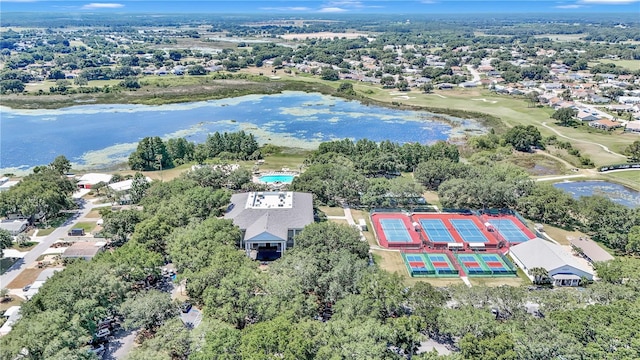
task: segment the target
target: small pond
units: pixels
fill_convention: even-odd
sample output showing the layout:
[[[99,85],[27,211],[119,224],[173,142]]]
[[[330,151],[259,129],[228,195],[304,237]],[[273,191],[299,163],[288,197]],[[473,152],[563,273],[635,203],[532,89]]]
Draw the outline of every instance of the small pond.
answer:
[[[567,181],[553,184],[555,187],[571,193],[573,197],[577,199],[582,196],[588,196],[597,195],[604,196],[619,204],[633,208],[640,207],[640,192],[629,188],[619,184],[605,181],[581,181],[571,182]]]

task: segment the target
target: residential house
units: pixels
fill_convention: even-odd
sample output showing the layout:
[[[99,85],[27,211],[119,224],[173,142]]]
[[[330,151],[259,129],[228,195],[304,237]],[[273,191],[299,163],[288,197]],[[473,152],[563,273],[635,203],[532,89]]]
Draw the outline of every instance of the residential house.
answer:
[[[616,128],[619,128],[623,126],[621,123],[605,118],[589,122],[589,126],[600,129],[605,130],[612,130]]]
[[[6,220],[0,221],[0,229],[6,230],[10,232],[12,236],[16,236],[26,230],[30,222],[26,219],[17,219],[15,220]]]
[[[598,113],[589,112],[584,110],[580,110],[576,116],[580,121],[592,121],[600,119],[598,118],[600,117],[596,114]]]
[[[627,132],[640,133],[640,120],[634,120],[626,123],[625,130]]]
[[[107,184],[111,181],[113,175],[109,174],[93,173],[89,173],[81,176],[78,180],[79,180],[77,184],[78,188],[85,189],[90,189],[100,182]]]
[[[102,241],[95,242],[91,241],[84,241],[80,242],[75,242],[63,252],[62,257],[64,259],[83,259],[89,261],[99,253],[103,251],[106,245],[106,242]]]

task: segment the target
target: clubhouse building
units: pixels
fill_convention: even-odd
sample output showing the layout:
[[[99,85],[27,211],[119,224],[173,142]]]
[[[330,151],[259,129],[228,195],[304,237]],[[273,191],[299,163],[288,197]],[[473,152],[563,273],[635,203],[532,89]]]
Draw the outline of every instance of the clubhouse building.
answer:
[[[573,255],[563,249],[563,247],[540,238],[536,238],[517,245],[510,248],[509,253],[514,262],[521,268],[533,282],[534,277],[529,271],[534,268],[544,268],[548,272],[554,286],[579,286],[581,278],[585,278],[592,281],[594,276],[593,270],[579,262]]]
[[[296,192],[251,192],[231,195],[231,203],[224,217],[232,220],[234,224],[242,230],[242,237],[239,244],[250,258],[260,260],[273,260],[279,258],[289,248],[294,246],[294,238],[305,226],[314,222],[313,203],[312,194]]]

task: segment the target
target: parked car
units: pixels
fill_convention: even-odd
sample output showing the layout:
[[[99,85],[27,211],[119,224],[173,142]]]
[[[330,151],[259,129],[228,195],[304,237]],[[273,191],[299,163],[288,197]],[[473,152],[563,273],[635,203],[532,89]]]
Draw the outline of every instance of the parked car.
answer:
[[[182,303],[180,306],[180,310],[184,313],[188,313],[192,307],[192,305],[189,301]]]
[[[111,335],[111,331],[107,328],[102,328],[104,329],[99,329],[95,334],[96,337],[99,338],[103,338],[108,336]]]
[[[104,344],[96,344],[98,345],[91,346],[89,350],[89,352],[93,353],[94,354],[102,354],[105,350],[106,349]]]
[[[32,285],[31,284],[27,284],[29,285],[24,286],[22,290],[24,291],[22,292],[26,292],[30,289]]]

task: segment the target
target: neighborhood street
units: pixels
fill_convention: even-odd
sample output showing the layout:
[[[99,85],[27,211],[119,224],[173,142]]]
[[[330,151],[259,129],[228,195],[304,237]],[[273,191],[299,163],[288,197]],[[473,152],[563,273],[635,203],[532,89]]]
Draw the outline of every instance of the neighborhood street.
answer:
[[[105,206],[110,206],[110,204],[99,204],[97,205],[89,201],[81,201],[80,209],[76,211],[76,215],[66,221],[63,225],[52,232],[52,233],[41,239],[40,243],[31,250],[21,259],[12,266],[8,271],[1,275],[0,280],[0,286],[5,287],[20,275],[24,269],[35,261],[58,239],[66,237],[68,232],[78,220],[86,216],[93,208]]]

